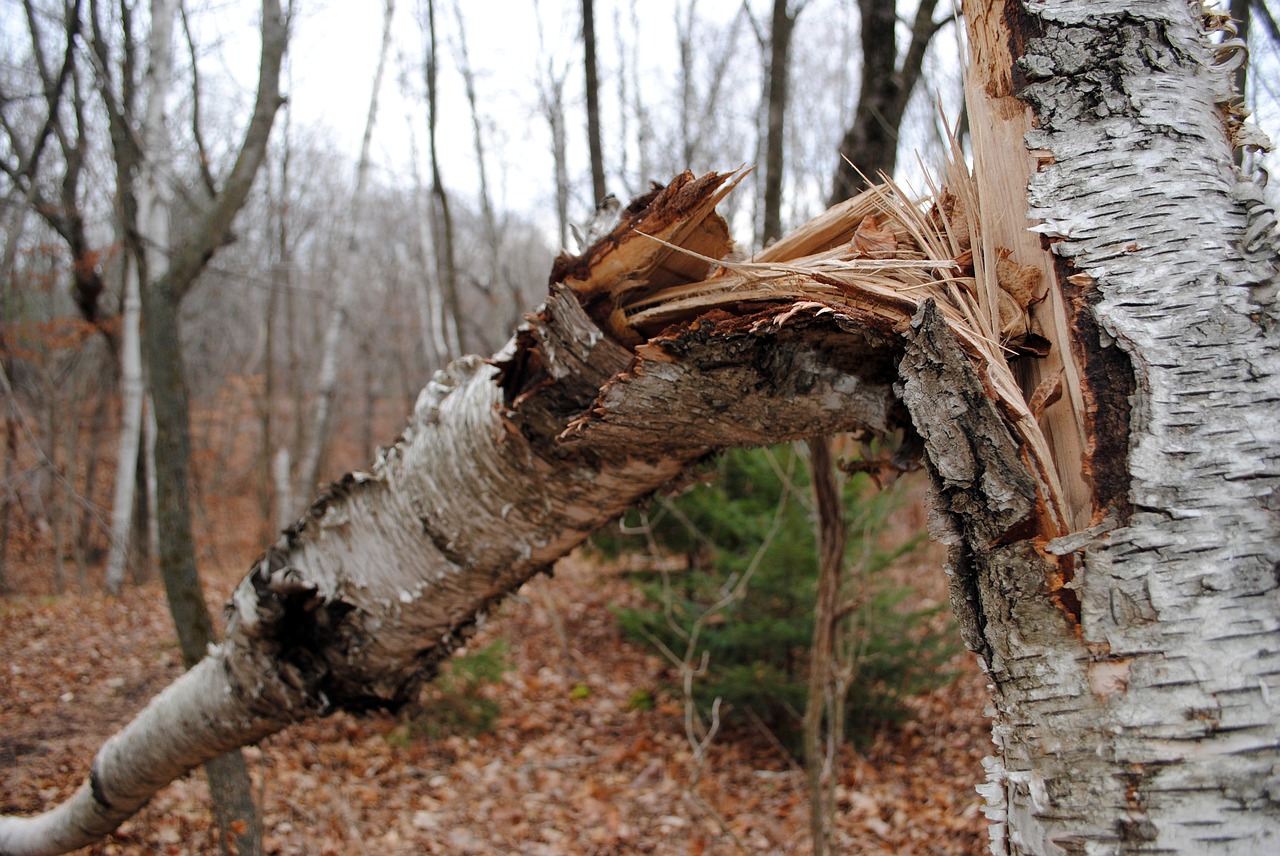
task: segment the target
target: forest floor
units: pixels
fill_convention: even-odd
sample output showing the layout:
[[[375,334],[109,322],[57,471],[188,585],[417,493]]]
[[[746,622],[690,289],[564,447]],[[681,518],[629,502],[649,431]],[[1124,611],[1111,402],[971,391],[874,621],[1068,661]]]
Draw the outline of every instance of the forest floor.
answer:
[[[267,852],[284,854],[511,853],[807,853],[807,801],[803,774],[762,733],[724,733],[713,743],[696,786],[694,758],[683,731],[683,705],[664,687],[669,671],[655,655],[621,638],[609,606],[636,600],[633,587],[615,575],[602,577],[583,562],[569,560],[551,580],[540,579],[504,607],[472,647],[505,638],[510,669],[483,692],[501,705],[494,730],[477,737],[450,736],[433,741],[407,734],[406,715],[335,716],[293,727],[246,752],[264,811]],[[13,597],[0,602],[0,813],[29,813],[67,797],[79,784],[98,745],[180,671],[180,658],[160,585],[152,583],[128,590],[124,596]],[[984,822],[975,790],[989,745],[984,683],[970,656],[961,656],[955,683],[912,701],[914,720],[881,730],[866,753],[845,752],[839,794],[838,853],[975,854],[986,852]],[[112,837],[86,852],[97,854],[215,853],[203,777],[193,774],[169,786]],[[215,610],[234,579],[209,580]]]
[[[479,691],[500,709],[492,730],[477,736],[423,737],[408,724],[411,712],[357,716],[342,714],[292,727],[245,751],[264,817],[266,851],[275,854],[660,854],[809,853],[806,776],[763,730],[724,731],[715,738],[700,769],[685,734],[683,699],[669,688],[672,671],[651,649],[625,641],[610,610],[641,599],[628,579],[575,556],[561,562],[553,579],[538,578],[503,606],[470,648],[504,639],[507,671]],[[161,585],[150,581],[115,599],[101,594],[15,595],[0,600],[0,813],[29,814],[64,799],[78,787],[99,744],[180,673],[180,656]],[[984,778],[980,759],[990,751],[987,690],[972,655],[955,657],[956,681],[910,702],[914,717],[904,724],[881,727],[868,749],[842,754],[835,838],[836,852],[858,854],[979,854],[987,852],[985,822],[974,786]],[[106,841],[83,852],[95,854],[217,854],[203,777],[194,773],[168,786]],[[203,556],[209,605],[216,614],[242,572],[241,549],[223,548]],[[251,541],[258,535],[213,519],[208,528]],[[934,579],[934,598],[946,596],[936,561],[919,578]]]

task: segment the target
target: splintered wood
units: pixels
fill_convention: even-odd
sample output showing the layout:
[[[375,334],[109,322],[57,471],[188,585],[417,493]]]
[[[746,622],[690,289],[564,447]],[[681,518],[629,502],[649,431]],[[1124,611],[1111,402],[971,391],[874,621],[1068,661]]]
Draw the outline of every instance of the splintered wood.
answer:
[[[1018,356],[1042,356],[1051,345],[1037,330],[1031,309],[1046,296],[1040,270],[1013,261],[1008,250],[982,242],[980,209],[975,181],[958,161],[953,162],[945,189],[936,187],[927,199],[912,199],[892,181],[876,186],[828,210],[749,259],[734,256],[726,224],[713,208],[743,177],[745,172],[679,176],[671,185],[633,203],[613,232],[578,258],[561,257],[552,277],[575,291],[598,324],[646,359],[663,359],[659,344],[670,331],[730,314],[756,313],[777,307],[774,323],[784,324],[797,306],[814,304],[884,330],[905,330],[922,305],[932,300],[1021,444],[1027,466],[1038,484],[1040,531],[1049,539],[1069,531],[1070,522],[1057,469],[1038,418],[1063,391],[1060,373],[1053,384],[1024,392],[1009,365]]]

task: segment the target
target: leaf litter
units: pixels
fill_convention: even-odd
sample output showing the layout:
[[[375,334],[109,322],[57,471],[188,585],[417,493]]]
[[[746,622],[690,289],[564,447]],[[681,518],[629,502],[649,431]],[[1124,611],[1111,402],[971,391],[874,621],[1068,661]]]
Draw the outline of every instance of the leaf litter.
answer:
[[[502,709],[490,734],[404,740],[405,714],[338,715],[297,725],[244,750],[264,819],[266,852],[274,854],[671,854],[808,853],[808,810],[804,774],[762,733],[746,730],[717,736],[694,789],[694,756],[684,736],[682,699],[668,691],[670,667],[657,655],[622,638],[609,607],[634,604],[640,596],[622,576],[574,556],[561,562],[555,577],[507,603],[471,648],[505,638],[509,670],[481,691]],[[66,798],[79,786],[99,745],[181,671],[181,660],[161,587],[154,581],[115,599],[103,595],[17,596],[0,602],[0,812],[28,814]],[[873,854],[979,854],[987,851],[985,824],[974,785],[982,779],[980,759],[990,751],[986,684],[971,656],[956,658],[957,681],[911,702],[916,716],[903,725],[883,727],[866,753],[843,752],[835,840],[837,852]],[[196,772],[165,787],[147,807],[86,854],[218,854],[203,777]],[[237,580],[233,564],[206,581],[213,612]]]

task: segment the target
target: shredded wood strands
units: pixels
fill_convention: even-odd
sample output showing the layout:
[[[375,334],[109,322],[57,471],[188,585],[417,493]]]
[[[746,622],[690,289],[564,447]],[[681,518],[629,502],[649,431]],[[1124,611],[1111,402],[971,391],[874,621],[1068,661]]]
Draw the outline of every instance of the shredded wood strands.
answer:
[[[839,312],[843,306],[896,327],[907,324],[924,301],[933,298],[996,403],[1021,440],[1030,469],[1037,481],[1048,538],[1067,532],[1067,517],[1051,453],[1032,406],[1014,378],[1007,359],[1018,353],[1035,353],[1034,347],[1020,345],[1030,331],[1028,307],[1039,298],[1039,274],[1018,267],[980,239],[976,184],[961,160],[952,159],[945,188],[933,187],[929,199],[914,200],[890,180],[828,210],[749,260],[716,259],[671,238],[672,228],[659,235],[642,231],[656,247],[706,264],[711,274],[701,281],[618,291],[609,327],[625,326],[631,343],[656,336],[670,324],[687,322],[711,310],[753,303],[817,302]]]

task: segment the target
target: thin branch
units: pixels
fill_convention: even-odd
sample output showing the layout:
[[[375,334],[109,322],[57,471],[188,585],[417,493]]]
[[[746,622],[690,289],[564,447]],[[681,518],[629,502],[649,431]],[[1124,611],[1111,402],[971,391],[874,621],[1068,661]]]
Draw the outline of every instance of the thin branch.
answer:
[[[37,165],[49,137],[58,123],[62,95],[75,64],[76,43],[80,32],[80,0],[70,0],[64,8],[66,24],[66,45],[62,63],[55,78],[47,68],[38,16],[30,0],[23,0],[32,42],[33,54],[45,92],[46,112],[45,120],[32,143],[30,151],[20,157],[17,172],[26,182],[33,180]],[[15,150],[18,150],[18,139],[6,121],[5,126]]]
[[[179,11],[188,48],[192,75],[191,90],[191,128],[198,155],[197,162],[204,185],[211,199],[217,196],[216,184],[210,168],[210,160],[201,129],[201,90],[196,47],[185,2],[179,2]]]
[[[168,275],[175,298],[181,300],[229,232],[232,221],[247,197],[266,150],[275,113],[283,102],[279,89],[281,67],[288,38],[287,22],[282,15],[279,0],[262,0],[262,37],[259,60],[260,77],[253,115],[245,132],[240,150],[222,189],[172,260]]]

